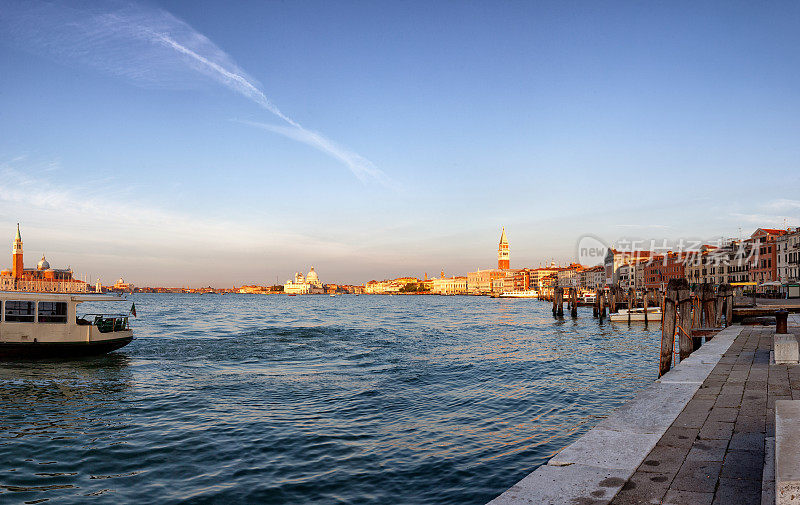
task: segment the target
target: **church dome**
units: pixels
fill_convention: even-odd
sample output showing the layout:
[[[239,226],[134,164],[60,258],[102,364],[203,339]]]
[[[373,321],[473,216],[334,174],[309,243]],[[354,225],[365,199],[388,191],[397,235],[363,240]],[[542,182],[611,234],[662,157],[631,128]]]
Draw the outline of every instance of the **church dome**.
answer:
[[[319,281],[318,276],[316,272],[314,271],[314,267],[312,266],[310,270],[306,276],[306,281],[309,283],[314,283]]]
[[[43,255],[41,260],[38,262],[37,267],[38,270],[47,270],[51,268],[49,263],[46,259],[44,255]]]

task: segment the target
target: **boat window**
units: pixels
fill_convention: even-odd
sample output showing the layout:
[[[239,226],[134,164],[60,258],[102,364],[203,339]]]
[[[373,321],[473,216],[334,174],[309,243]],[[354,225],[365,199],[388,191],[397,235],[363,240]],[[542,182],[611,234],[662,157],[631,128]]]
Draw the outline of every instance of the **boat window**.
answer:
[[[67,302],[39,302],[38,307],[38,322],[43,323],[67,323]]]
[[[5,301],[5,322],[34,322],[34,301]]]

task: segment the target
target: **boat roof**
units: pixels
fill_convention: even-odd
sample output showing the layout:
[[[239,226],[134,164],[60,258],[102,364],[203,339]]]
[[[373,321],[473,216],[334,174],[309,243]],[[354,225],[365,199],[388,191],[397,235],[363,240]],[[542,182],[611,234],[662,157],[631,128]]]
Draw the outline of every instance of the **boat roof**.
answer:
[[[79,303],[97,301],[126,301],[126,298],[119,295],[84,293],[58,293],[36,292],[6,291],[0,291],[0,299],[26,300],[49,301],[71,301]]]

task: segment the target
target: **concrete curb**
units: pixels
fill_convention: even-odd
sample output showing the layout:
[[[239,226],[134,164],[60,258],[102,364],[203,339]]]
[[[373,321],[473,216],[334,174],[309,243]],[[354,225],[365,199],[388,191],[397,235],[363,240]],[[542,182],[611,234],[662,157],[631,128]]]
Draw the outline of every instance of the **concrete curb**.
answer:
[[[537,504],[568,505],[585,502],[608,504],[640,465],[681,412],[743,329],[737,325],[721,330],[706,344],[669,372],[644,389],[634,398],[614,411],[604,420],[569,446],[565,447],[546,464],[540,467],[489,503],[493,505]]]

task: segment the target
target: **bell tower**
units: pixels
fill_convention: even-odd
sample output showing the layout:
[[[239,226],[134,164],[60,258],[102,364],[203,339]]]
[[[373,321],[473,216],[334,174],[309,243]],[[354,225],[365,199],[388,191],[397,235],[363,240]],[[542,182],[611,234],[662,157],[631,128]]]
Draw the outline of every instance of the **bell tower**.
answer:
[[[503,227],[499,244],[498,251],[498,269],[510,269],[510,258],[509,247],[505,232],[504,227]]]
[[[12,255],[12,276],[15,278],[23,278],[23,252],[22,241],[19,226],[19,222],[18,224],[16,234],[13,244]]]

